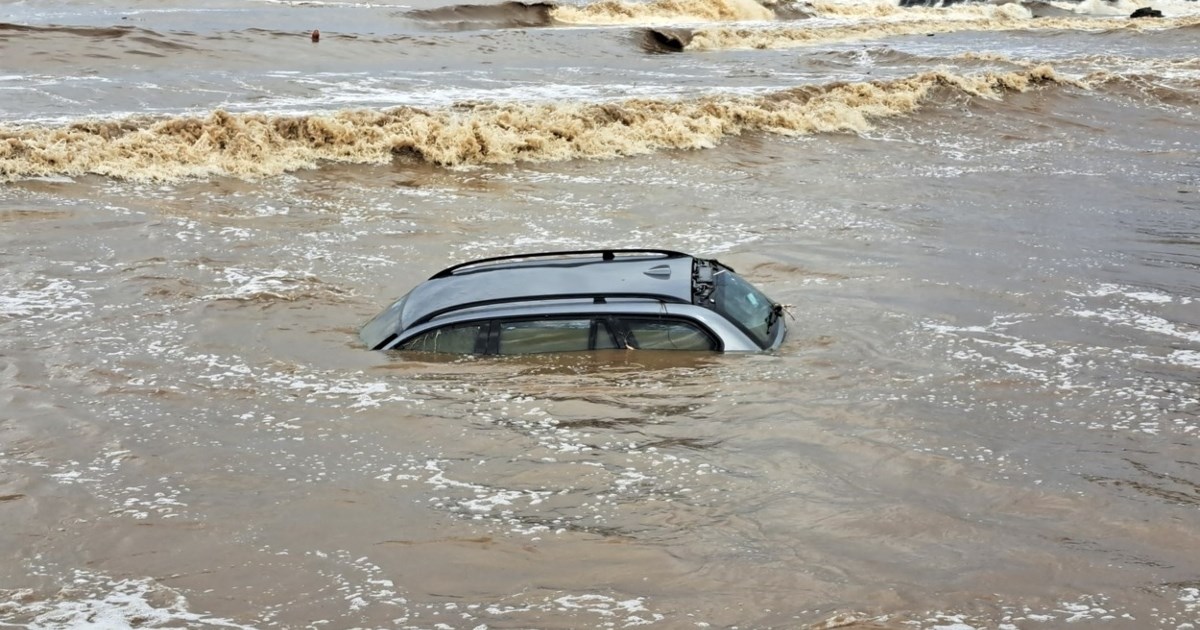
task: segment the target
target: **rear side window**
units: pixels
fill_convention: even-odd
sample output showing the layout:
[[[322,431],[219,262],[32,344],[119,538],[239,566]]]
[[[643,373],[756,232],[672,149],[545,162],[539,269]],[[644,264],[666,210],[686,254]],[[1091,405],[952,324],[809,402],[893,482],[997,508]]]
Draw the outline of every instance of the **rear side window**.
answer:
[[[476,352],[476,343],[482,326],[478,324],[466,324],[468,325],[449,326],[428,331],[409,340],[400,345],[398,349],[410,351],[468,354]]]
[[[644,319],[624,318],[623,322],[629,334],[628,339],[630,347],[647,350],[716,350],[717,346],[713,337],[697,325],[687,321],[679,320]]]
[[[504,355],[586,351],[590,349],[601,349],[614,348],[615,344],[606,324],[589,318],[582,319],[545,319],[518,321],[498,321],[498,343],[497,352]]]

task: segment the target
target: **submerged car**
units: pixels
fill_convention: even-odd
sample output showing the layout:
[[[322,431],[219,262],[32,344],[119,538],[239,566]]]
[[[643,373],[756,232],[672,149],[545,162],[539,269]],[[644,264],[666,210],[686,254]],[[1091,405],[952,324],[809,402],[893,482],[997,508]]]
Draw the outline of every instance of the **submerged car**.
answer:
[[[360,328],[360,338],[370,349],[470,354],[503,355],[619,349],[685,350],[728,352],[764,351],[779,348],[786,334],[782,308],[723,263],[678,252],[658,249],[605,249],[502,256],[471,261],[442,270],[407,293]]]

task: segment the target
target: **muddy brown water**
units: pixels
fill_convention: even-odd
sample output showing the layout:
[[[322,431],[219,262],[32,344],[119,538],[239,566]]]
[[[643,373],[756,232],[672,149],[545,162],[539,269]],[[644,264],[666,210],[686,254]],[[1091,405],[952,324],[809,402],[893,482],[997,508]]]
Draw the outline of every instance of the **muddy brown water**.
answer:
[[[202,9],[129,3],[100,10],[65,2],[39,8],[16,4],[3,36],[4,116],[0,129],[0,313],[0,625],[28,627],[781,628],[1190,628],[1200,624],[1200,101],[1189,2],[1160,30],[1097,22],[1095,12],[1047,27],[979,30],[978,21],[1016,19],[981,6],[903,11],[883,5],[817,5],[816,23],[974,20],[960,31],[798,43],[748,7],[703,5],[681,18],[665,5],[584,25],[428,24],[395,5],[224,2]],[[424,277],[469,257],[597,246],[672,248],[723,259],[790,308],[789,339],[777,353],[739,356],[625,351],[494,360],[372,354],[356,341],[357,326]],[[738,16],[778,45],[652,55],[642,48],[643,27],[716,28]],[[87,75],[78,60],[143,56],[146,63]],[[504,10],[435,11],[503,22]],[[171,49],[187,63],[142,53]],[[323,38],[315,51],[306,34],[319,25]],[[290,59],[278,47],[302,43]]]

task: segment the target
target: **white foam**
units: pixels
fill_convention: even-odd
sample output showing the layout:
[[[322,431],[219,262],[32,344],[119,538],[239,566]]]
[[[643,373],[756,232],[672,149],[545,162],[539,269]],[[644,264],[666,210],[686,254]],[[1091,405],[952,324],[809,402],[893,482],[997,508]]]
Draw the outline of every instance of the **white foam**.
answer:
[[[273,297],[283,299],[290,299],[307,288],[312,284],[312,278],[306,274],[297,274],[281,269],[263,272],[245,270],[238,268],[229,268],[224,271],[226,281],[232,286],[230,291],[205,295],[200,299],[209,300],[247,300],[263,297]]]
[[[1156,291],[1152,291],[1110,283],[1103,283],[1090,290],[1082,293],[1069,292],[1069,295],[1080,297],[1105,297],[1116,296],[1130,299],[1137,302],[1163,304],[1176,303],[1186,305],[1193,302],[1193,298],[1186,296],[1174,296]]]
[[[55,321],[78,320],[94,305],[80,287],[67,279],[51,279],[39,288],[19,289],[0,294],[0,316]]]
[[[149,627],[232,628],[248,630],[254,627],[240,624],[228,619],[191,611],[187,600],[181,594],[158,583],[150,578],[116,580],[100,574],[78,570],[56,596],[47,600],[37,600],[31,590],[7,592],[7,601],[0,600],[0,625],[40,630],[76,630],[80,629],[115,630]]]
[[[1134,11],[1145,6],[1150,6],[1163,12],[1165,16],[1171,17],[1193,15],[1200,13],[1200,9],[1193,0],[1155,0],[1151,3],[1138,0],[1052,0],[1048,3],[1057,8],[1083,15],[1127,17]]]
[[[1169,357],[1169,360],[1176,365],[1200,369],[1200,351],[1186,350],[1174,350]]]
[[[418,81],[410,85],[398,85],[369,77],[346,80],[344,74],[325,78],[311,77],[291,82],[308,84],[320,92],[316,95],[296,96],[276,96],[244,103],[226,102],[220,106],[227,111],[252,111],[258,113],[281,115],[327,114],[331,109],[365,107],[391,108],[404,106],[434,108],[450,107],[463,102],[521,103],[576,101],[608,102],[640,97],[658,99],[695,97],[698,92],[694,88],[683,86],[674,88],[651,81],[635,84],[568,84],[524,83],[510,86],[488,87],[444,86],[445,74],[431,74],[429,81]],[[777,88],[763,87],[721,92],[753,94]]]
[[[1178,326],[1162,317],[1145,313],[1138,312],[1129,308],[1097,310],[1082,309],[1074,310],[1073,314],[1086,319],[1100,319],[1112,323],[1131,327],[1146,332],[1177,338],[1193,343],[1200,344],[1200,332],[1183,330]]]

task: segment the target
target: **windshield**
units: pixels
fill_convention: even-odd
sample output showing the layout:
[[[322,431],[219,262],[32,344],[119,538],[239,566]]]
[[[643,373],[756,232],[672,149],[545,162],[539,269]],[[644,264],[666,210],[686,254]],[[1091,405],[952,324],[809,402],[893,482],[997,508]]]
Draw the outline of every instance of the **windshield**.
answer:
[[[719,268],[713,276],[715,286],[713,308],[739,324],[762,348],[770,346],[778,316],[775,304],[761,292],[729,269]]]
[[[372,350],[379,349],[381,345],[391,341],[401,329],[400,320],[401,313],[407,296],[405,296],[395,302],[364,325],[360,330],[360,337],[366,346]]]

